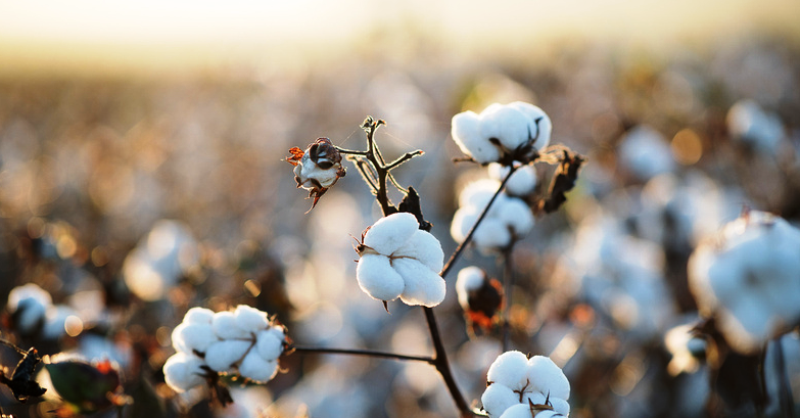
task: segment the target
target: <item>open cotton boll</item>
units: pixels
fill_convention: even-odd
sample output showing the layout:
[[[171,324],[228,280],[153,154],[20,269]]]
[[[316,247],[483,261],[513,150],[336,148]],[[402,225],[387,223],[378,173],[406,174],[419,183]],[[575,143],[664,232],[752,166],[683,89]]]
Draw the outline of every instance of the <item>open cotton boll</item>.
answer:
[[[283,347],[284,337],[282,332],[280,332],[280,338],[272,329],[259,332],[257,335],[256,349],[259,355],[265,360],[273,360],[279,358],[283,351]]]
[[[194,387],[204,384],[205,380],[202,376],[205,372],[200,368],[204,364],[203,360],[193,355],[179,352],[169,357],[163,367],[164,374],[167,385],[177,392],[184,392]]]
[[[419,223],[414,215],[406,212],[399,212],[380,219],[369,229],[364,237],[364,244],[381,254],[388,255],[394,252],[410,238],[419,228]]]
[[[483,285],[486,276],[483,270],[475,266],[469,266],[459,271],[456,283],[456,290],[459,302],[463,309],[469,309],[469,293],[480,289]]]
[[[500,418],[532,418],[533,414],[530,406],[522,404],[517,404],[510,407],[503,412]]]
[[[498,141],[507,151],[512,152],[529,140],[528,131],[529,120],[526,115],[517,109],[507,106],[491,106],[483,111],[480,115],[480,132],[483,137],[490,142],[494,139]]]
[[[256,333],[267,328],[269,324],[267,316],[265,312],[259,310],[246,305],[238,305],[234,312],[236,323],[240,328],[250,333]]]
[[[446,290],[445,281],[435,272],[418,261],[411,259],[396,259],[393,263],[395,269],[399,275],[403,278],[405,286],[403,291],[400,296],[401,300],[405,303],[413,306],[420,305],[428,307],[432,307],[441,303],[444,299]]]
[[[537,355],[528,360],[528,369],[527,378],[532,386],[541,393],[549,393],[551,397],[564,399],[568,399],[570,394],[570,384],[563,372],[549,357],[541,356]]]
[[[277,362],[273,360],[271,361],[266,360],[253,350],[246,355],[241,363],[238,367],[239,374],[244,377],[259,382],[266,382],[273,378],[277,372]]]
[[[464,154],[471,156],[474,160],[481,164],[497,161],[500,157],[500,152],[498,148],[482,136],[480,130],[480,119],[478,115],[471,111],[467,111],[454,115],[451,122],[451,134],[454,140]]]
[[[172,335],[173,347],[178,351],[186,353],[192,353],[195,351],[203,353],[207,350],[209,346],[219,340],[210,324],[193,324],[181,323],[173,331]]]
[[[463,242],[471,229],[476,222],[480,214],[479,211],[472,207],[462,207],[457,210],[452,221],[450,230],[451,236],[455,241],[459,243]]]
[[[436,273],[442,270],[444,263],[444,253],[440,243],[432,234],[422,230],[417,230],[411,238],[396,251],[391,255],[394,257],[406,257],[418,260],[420,262]]]
[[[250,337],[250,332],[240,327],[237,322],[236,317],[233,312],[225,311],[215,313],[212,322],[212,326],[215,333],[220,339],[245,339]]]
[[[498,211],[497,218],[512,229],[516,237],[522,237],[530,232],[535,223],[533,215],[528,205],[520,199],[516,198],[508,198],[503,201],[503,204],[498,207]]]
[[[483,252],[490,252],[493,250],[507,247],[511,242],[512,238],[511,233],[505,223],[498,219],[486,217],[481,223],[475,231],[473,235],[473,241],[478,248]]]
[[[405,286],[403,278],[394,270],[388,257],[376,254],[364,254],[358,262],[356,273],[357,281],[362,290],[372,297],[379,300],[390,301],[395,299],[400,296]]]
[[[537,176],[536,171],[532,165],[527,164],[517,167],[514,173],[505,184],[505,191],[508,195],[515,196],[525,196],[533,192],[535,188],[537,180]],[[488,165],[488,173],[491,179],[498,181],[498,188],[501,181],[507,176],[510,169],[508,166],[504,166],[498,163],[493,163]]]
[[[515,405],[519,405],[519,395],[506,386],[501,384],[492,384],[485,390],[481,397],[482,408],[488,413],[490,417],[495,418],[501,416],[506,410]]]
[[[502,353],[491,365],[487,373],[487,381],[500,384],[512,388],[521,387],[526,384],[528,365],[528,359],[526,355],[521,352],[515,350]]]
[[[252,345],[252,341],[236,340],[223,340],[213,344],[205,351],[205,360],[208,366],[213,370],[219,372],[227,371],[237,362],[243,358]]]
[[[516,101],[507,105],[520,111],[528,117],[530,130],[530,136],[535,139],[533,145],[537,150],[541,150],[549,145],[552,131],[552,123],[549,117],[541,108],[526,102]]]
[[[483,210],[499,188],[501,184],[499,181],[491,179],[482,179],[470,183],[459,193],[459,207],[473,207]]]
[[[190,324],[211,324],[214,316],[214,312],[209,309],[199,307],[195,307],[188,310],[183,319],[183,323]]]

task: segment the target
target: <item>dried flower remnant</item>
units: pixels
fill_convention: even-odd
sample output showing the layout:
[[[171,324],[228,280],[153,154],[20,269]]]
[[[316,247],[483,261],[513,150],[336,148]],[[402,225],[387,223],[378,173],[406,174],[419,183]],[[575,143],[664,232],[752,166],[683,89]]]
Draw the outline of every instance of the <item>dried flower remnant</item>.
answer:
[[[408,305],[436,306],[445,299],[445,283],[438,273],[443,267],[444,253],[438,240],[432,234],[420,229],[419,223],[412,213],[399,212],[380,219],[364,235],[363,242],[356,249],[360,257],[357,269],[357,279],[360,287],[371,297],[385,302],[399,298]]]
[[[534,412],[541,413],[545,411],[550,411],[567,417],[571,408],[567,401],[570,393],[570,384],[560,368],[548,357],[540,356],[534,356],[529,359],[522,353],[518,351],[509,351],[500,355],[491,365],[487,374],[488,386],[481,397],[483,408],[488,414],[490,418],[526,416],[513,412],[510,416],[504,414],[512,408],[522,409],[518,405],[523,405],[532,416]],[[544,416],[559,416],[545,414]]]
[[[25,351],[22,358],[18,363],[9,379],[3,370],[0,370],[0,382],[10,388],[17,401],[25,403],[29,398],[42,396],[47,390],[41,387],[35,380],[35,369],[41,360],[35,348],[31,347],[26,353]]]
[[[495,279],[489,278],[484,271],[477,267],[471,266],[460,270],[456,283],[456,287],[459,303],[464,310],[467,321],[473,332],[479,329],[487,331],[493,327],[496,321],[496,315],[501,309],[503,302],[503,293],[501,284]]]
[[[342,157],[340,153],[328,138],[319,138],[304,151],[297,147],[289,149],[290,156],[285,160],[295,167],[293,171],[298,188],[309,190],[309,196],[314,198],[312,209],[316,206],[317,202],[325,192],[337,182],[339,178],[345,176],[346,172],[341,163]]]
[[[800,258],[800,231],[781,218],[765,212],[752,211],[725,226],[720,233],[705,240],[696,248],[689,261],[689,284],[703,317],[716,316],[719,330],[733,349],[741,353],[755,353],[769,339],[789,330],[800,322]]]

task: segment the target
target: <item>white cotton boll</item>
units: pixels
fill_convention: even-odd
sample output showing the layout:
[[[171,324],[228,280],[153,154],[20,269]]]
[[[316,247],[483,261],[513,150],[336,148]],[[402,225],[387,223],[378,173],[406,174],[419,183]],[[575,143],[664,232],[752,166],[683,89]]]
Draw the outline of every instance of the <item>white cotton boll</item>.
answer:
[[[531,408],[529,405],[521,404],[517,404],[506,409],[499,418],[532,418],[533,416]]]
[[[457,114],[452,118],[451,133],[454,140],[464,154],[471,156],[479,163],[483,164],[498,160],[500,157],[500,152],[498,148],[483,137],[480,132],[480,120],[478,115],[471,111],[467,111]]]
[[[410,259],[395,259],[393,263],[395,269],[404,280],[405,286],[403,291],[400,296],[401,300],[405,303],[413,306],[420,305],[428,307],[433,307],[438,305],[444,300],[446,289],[445,282],[438,273],[433,271],[418,261]]]
[[[47,310],[52,304],[52,299],[49,293],[34,283],[29,283],[24,285],[16,287],[10,291],[7,301],[7,308],[9,312],[14,313],[21,310],[16,325],[22,333],[28,333],[33,332],[38,323],[43,320]]]
[[[512,237],[507,225],[499,219],[487,217],[486,216],[473,234],[473,241],[478,248],[483,252],[490,252],[494,250],[507,247],[511,242]]]
[[[553,411],[545,410],[547,411],[542,411],[537,414],[535,418],[554,418],[565,417],[568,415],[559,412],[557,411]]]
[[[501,184],[499,181],[491,179],[481,179],[468,184],[461,192],[459,195],[459,207],[473,207],[481,210],[486,207],[486,206],[499,188]]]
[[[529,103],[517,101],[508,105],[522,112],[528,117],[531,136],[536,139],[533,145],[537,150],[541,150],[549,145],[552,131],[552,123],[548,115],[540,108]]]
[[[382,255],[368,254],[364,254],[358,262],[356,273],[358,283],[362,290],[372,297],[379,300],[390,301],[399,297],[405,287],[403,278],[393,269],[388,257]]]
[[[528,405],[532,403],[535,405],[544,405],[547,400],[546,395],[539,392],[523,392],[525,393],[522,400],[521,404]],[[530,388],[526,388],[526,390],[530,390]]]
[[[486,140],[497,139],[507,151],[512,152],[528,141],[528,130],[529,120],[527,116],[520,111],[512,107],[502,106],[492,106],[484,110],[480,115],[480,133]]]
[[[251,333],[239,326],[235,316],[232,312],[225,311],[215,313],[212,322],[212,326],[215,333],[219,338],[224,340],[229,339],[245,339],[251,337]]]
[[[200,368],[204,364],[203,360],[195,356],[183,353],[176,353],[168,358],[163,367],[165,378],[167,385],[177,392],[185,392],[194,387],[205,384],[205,380],[202,376],[205,372]]]
[[[451,236],[455,241],[459,243],[463,242],[471,229],[476,222],[479,216],[479,212],[473,207],[463,207],[458,209],[454,215],[450,230]]]
[[[566,417],[569,415],[570,410],[570,406],[568,402],[564,399],[560,398],[555,398],[551,396],[549,400],[550,404],[554,409],[554,413],[560,414]],[[551,415],[543,415],[546,416],[553,416]]]
[[[202,353],[206,351],[211,344],[219,341],[215,333],[210,324],[191,324],[181,323],[173,332],[173,346],[179,351],[187,353],[192,353],[195,351]]]
[[[205,360],[208,366],[213,370],[219,372],[227,371],[237,362],[243,358],[252,345],[252,341],[236,340],[223,340],[213,344],[205,351]]]
[[[500,416],[509,408],[519,404],[519,395],[507,386],[500,384],[493,384],[488,386],[481,397],[481,401],[483,408],[492,418],[496,418]]]
[[[506,352],[497,357],[490,367],[487,373],[487,381],[506,386],[515,390],[518,390],[525,386],[527,378],[528,362],[527,356],[521,352],[515,350]]]
[[[211,324],[213,319],[214,313],[212,310],[204,308],[199,307],[195,307],[188,310],[184,316],[183,323],[190,324]]]
[[[442,270],[444,263],[444,253],[440,242],[431,234],[422,230],[417,230],[407,242],[391,255],[395,257],[409,257],[419,261],[436,273]]]
[[[244,359],[238,367],[239,374],[244,377],[259,382],[266,382],[272,379],[277,373],[277,361],[267,361],[254,351],[252,351],[246,355]]]
[[[282,331],[279,338],[273,330],[273,329],[261,331],[257,335],[256,349],[259,355],[265,360],[275,360],[282,354],[284,338]]]
[[[399,212],[380,219],[369,229],[364,238],[364,244],[381,254],[388,255],[394,252],[408,240],[419,228],[419,224],[415,216],[409,213]]]
[[[535,188],[537,180],[537,176],[536,171],[532,165],[524,165],[517,168],[511,178],[506,182],[505,191],[508,195],[515,196],[526,196],[533,192]],[[498,181],[502,181],[508,174],[510,168],[497,163],[493,163],[488,166],[488,173],[491,178]]]
[[[459,304],[466,310],[469,306],[468,298],[470,292],[480,289],[483,285],[486,276],[483,270],[475,266],[470,266],[459,271],[456,283],[456,291],[458,296]]]
[[[266,313],[255,308],[245,305],[238,305],[234,312],[235,319],[238,326],[248,332],[252,333],[256,333],[267,328],[269,325],[268,319]]]
[[[569,399],[570,389],[569,382],[561,369],[548,357],[537,355],[528,360],[529,367],[527,377],[530,381],[531,385],[538,391],[545,394],[549,392],[551,397],[565,399]]]
[[[513,230],[515,237],[520,238],[526,235],[531,230],[535,223],[533,215],[529,206],[523,200],[516,198],[507,198],[504,202],[498,209],[497,218]]]
[[[618,151],[620,164],[632,173],[639,180],[645,181],[660,174],[674,171],[675,163],[670,146],[664,136],[654,129],[648,126],[641,125],[630,130],[621,141]]]

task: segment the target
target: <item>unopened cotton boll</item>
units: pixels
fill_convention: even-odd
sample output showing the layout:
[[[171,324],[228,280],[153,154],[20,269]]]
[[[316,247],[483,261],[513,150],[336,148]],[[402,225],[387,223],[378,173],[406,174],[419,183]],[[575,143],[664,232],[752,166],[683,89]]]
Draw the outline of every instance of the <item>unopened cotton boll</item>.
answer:
[[[403,258],[394,260],[394,267],[403,279],[405,284],[404,289],[400,296],[401,300],[406,304],[414,306],[420,305],[428,307],[432,307],[439,304],[444,300],[446,289],[445,282],[437,273],[418,261],[411,259],[406,259]]]
[[[263,358],[255,351],[251,351],[246,355],[241,363],[238,367],[239,374],[244,377],[259,382],[266,382],[273,378],[277,372],[277,362],[273,360],[270,361]]]
[[[242,329],[250,333],[256,333],[267,328],[269,324],[266,313],[246,305],[238,305],[234,312],[234,316],[236,320],[236,324]]]
[[[204,364],[203,360],[191,354],[177,353],[168,358],[163,368],[166,384],[177,392],[184,392],[194,387],[204,384],[205,380],[203,376],[204,372],[201,368]]]
[[[364,254],[358,262],[356,273],[358,283],[362,290],[372,297],[379,300],[390,301],[399,297],[405,286],[403,278],[394,270],[388,257],[377,254]]]
[[[223,340],[213,344],[206,350],[204,359],[207,365],[213,370],[219,372],[228,371],[232,366],[243,358],[253,344],[251,341],[235,340]]]
[[[364,237],[364,244],[379,253],[387,255],[392,253],[409,240],[419,228],[419,224],[415,216],[409,213],[395,213],[395,214],[382,218],[375,223],[368,231]]]
[[[224,311],[215,313],[212,322],[212,326],[215,333],[220,339],[245,339],[251,336],[250,332],[240,327],[233,312]]]
[[[480,128],[480,119],[478,115],[471,111],[466,111],[453,116],[451,124],[451,134],[454,140],[464,154],[471,156],[477,162],[483,164],[498,160],[500,157],[500,150],[494,145],[489,142],[481,135]]]

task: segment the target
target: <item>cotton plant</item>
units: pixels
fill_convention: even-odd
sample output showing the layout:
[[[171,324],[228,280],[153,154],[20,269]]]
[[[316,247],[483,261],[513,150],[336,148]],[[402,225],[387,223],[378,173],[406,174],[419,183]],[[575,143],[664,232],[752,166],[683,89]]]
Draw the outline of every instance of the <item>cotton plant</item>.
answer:
[[[689,261],[689,285],[703,317],[716,317],[719,330],[733,349],[743,353],[753,353],[760,349],[768,340],[789,330],[800,322],[800,258],[797,254],[800,247],[800,230],[781,218],[767,212],[750,211],[726,225],[716,234],[707,238],[696,248]]]
[[[50,293],[34,283],[29,283],[14,288],[9,292],[6,308],[17,331],[23,336],[38,338],[45,340],[54,341],[66,334],[65,325],[70,317],[74,317],[74,321],[81,322],[75,311],[66,305],[57,305],[53,303]]]
[[[487,375],[487,387],[480,398],[483,408],[490,418],[545,417],[561,416],[568,417],[570,410],[568,401],[570,394],[570,384],[563,372],[549,357],[539,356],[528,357],[520,351],[507,351],[498,356],[489,368]]]
[[[197,307],[190,309],[185,315],[182,322],[173,330],[171,338],[176,353],[167,360],[163,368],[166,382],[174,391],[181,393],[215,380],[221,374],[233,374],[252,382],[263,383],[272,379],[279,370],[278,360],[287,345],[286,332],[283,326],[269,319],[266,313],[246,305],[238,305],[234,311],[214,312],[208,309]]]

